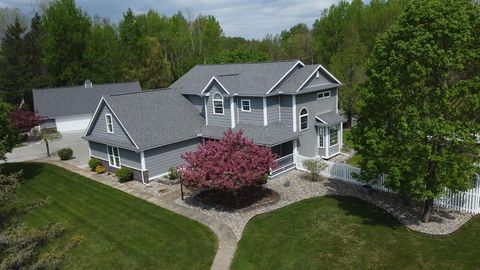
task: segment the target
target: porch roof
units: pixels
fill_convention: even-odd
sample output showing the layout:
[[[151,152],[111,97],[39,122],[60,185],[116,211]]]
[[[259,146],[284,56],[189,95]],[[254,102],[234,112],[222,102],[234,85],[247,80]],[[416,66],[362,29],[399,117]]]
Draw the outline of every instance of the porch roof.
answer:
[[[319,126],[328,126],[341,123],[346,121],[344,118],[337,113],[333,111],[329,111],[329,112],[322,113],[315,115],[315,117],[317,120],[316,125]]]
[[[259,125],[239,124],[231,130],[236,131],[243,130],[245,136],[253,140],[255,144],[263,145],[272,146],[279,144],[298,138],[299,134],[293,131],[291,126],[285,124],[279,123],[274,123],[267,126]],[[223,137],[223,133],[231,128],[224,127],[212,126],[204,126],[201,136],[207,138],[220,139]]]

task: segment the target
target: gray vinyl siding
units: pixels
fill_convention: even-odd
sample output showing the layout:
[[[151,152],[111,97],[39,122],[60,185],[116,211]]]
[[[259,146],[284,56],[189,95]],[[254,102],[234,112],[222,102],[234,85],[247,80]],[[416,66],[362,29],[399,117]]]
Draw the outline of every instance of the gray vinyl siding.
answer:
[[[281,122],[290,126],[291,126],[293,130],[293,118],[292,113],[293,115],[292,108],[293,108],[292,101],[292,96],[282,96],[284,95],[280,96],[280,103],[281,115],[280,113]]]
[[[225,93],[218,84],[214,83],[209,90],[210,94],[207,98],[207,107],[208,121],[208,125],[226,127],[231,127],[231,120],[230,103],[230,99],[225,97]],[[214,114],[213,111],[213,97],[215,93],[221,93],[224,98],[224,115]]]
[[[122,149],[124,148],[119,148],[120,162],[122,166],[129,167],[134,169],[141,170],[141,159],[140,154],[130,150]],[[105,144],[93,142],[89,141],[89,145],[91,153],[91,156],[99,159],[106,160],[108,163],[107,145]]]
[[[155,177],[162,174],[167,172],[170,167],[178,166],[184,163],[184,160],[180,157],[183,153],[196,150],[197,146],[202,142],[201,138],[196,138],[194,139],[188,140],[173,144],[149,150],[144,153],[145,157],[146,169],[148,170],[148,174],[150,178]]]
[[[264,124],[263,113],[263,99],[258,97],[237,97],[236,99],[238,116],[237,117],[237,123],[249,124],[258,125],[262,125]],[[244,101],[245,99],[250,100],[251,112],[245,112],[241,110],[241,102],[242,98]]]
[[[280,96],[273,96],[267,98],[267,114],[268,124],[273,123],[279,122],[280,120],[280,109],[279,105],[280,101]]]
[[[94,120],[92,130],[86,135],[91,135],[98,139],[99,139],[111,142],[114,145],[118,145],[131,147],[135,147],[131,141],[128,136],[119,123],[115,116],[104,103],[101,108],[101,112],[99,113],[97,118]],[[114,134],[107,132],[106,120],[105,115],[108,113],[112,115]]]
[[[317,146],[317,131],[315,127],[316,120],[315,119],[315,115],[319,113],[331,111],[336,111],[336,89],[330,89],[331,93],[331,97],[325,99],[317,100],[317,92],[308,93],[299,95],[296,96],[296,104],[297,130],[302,134],[299,138],[298,151],[300,155],[308,157],[313,157],[320,154],[318,151],[318,147],[311,147],[313,146]],[[307,130],[300,131],[300,122],[299,118],[300,112],[303,108],[307,108],[309,117],[309,125]],[[333,152],[328,153],[332,154]]]
[[[317,145],[317,155],[321,157],[326,156],[326,149],[325,147],[327,143],[327,141],[326,132],[329,131],[325,129],[327,128],[321,127],[316,127],[317,133],[319,128],[324,129],[323,136],[323,143],[324,147],[322,148],[318,146],[318,137],[317,138],[316,147]],[[317,135],[318,136],[318,132]]]
[[[315,74],[306,84],[305,84],[303,88],[307,88],[322,85],[328,83],[337,83],[331,79],[330,78],[328,75],[323,72],[324,71],[319,70],[320,74],[319,78],[316,78]]]
[[[104,144],[93,142],[90,141],[89,144],[90,149],[91,153],[91,156],[94,157],[101,159],[107,160],[108,159],[106,145]]]
[[[185,96],[194,106],[201,114],[203,117],[205,114],[205,107],[204,102],[202,98],[203,97],[192,95],[187,95]]]

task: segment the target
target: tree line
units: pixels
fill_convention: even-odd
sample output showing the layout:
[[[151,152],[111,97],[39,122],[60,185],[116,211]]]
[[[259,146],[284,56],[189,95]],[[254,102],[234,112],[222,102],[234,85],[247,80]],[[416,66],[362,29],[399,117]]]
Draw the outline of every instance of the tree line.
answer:
[[[259,40],[225,36],[220,24],[214,16],[200,14],[194,18],[179,12],[171,16],[160,15],[155,9],[143,14],[134,14],[131,9],[126,10],[118,23],[113,23],[107,18],[91,17],[72,0],[53,0],[46,5],[41,15],[36,14],[27,27],[25,17],[16,10],[0,9],[0,21],[12,21],[1,34],[0,62],[4,68],[0,73],[0,99],[10,103],[18,103],[23,96],[27,104],[32,104],[31,88],[78,85],[88,78],[95,83],[104,83],[139,80],[144,89],[167,87],[196,64],[254,62],[300,59],[306,64],[319,63],[331,70],[345,85],[341,91],[341,106],[350,120],[357,112],[359,98],[356,89],[357,85],[365,81],[365,61],[371,50],[377,35],[385,31],[404,10],[407,0],[374,0],[366,4],[361,0],[343,1],[323,11],[313,25],[298,24],[275,35],[268,35]]]

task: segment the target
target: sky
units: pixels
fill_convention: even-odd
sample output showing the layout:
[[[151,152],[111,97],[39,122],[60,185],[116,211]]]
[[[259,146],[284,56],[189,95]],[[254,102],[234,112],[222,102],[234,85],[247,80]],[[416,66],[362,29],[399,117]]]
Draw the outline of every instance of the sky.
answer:
[[[299,23],[304,23],[311,27],[324,9],[340,1],[337,0],[242,0],[152,0],[76,0],[77,4],[91,16],[96,15],[109,18],[115,22],[120,20],[124,11],[129,7],[136,13],[146,12],[150,9],[154,9],[164,15],[171,15],[181,10],[187,16],[194,17],[199,14],[208,15],[214,15],[221,25],[226,36],[241,36],[249,39],[254,38],[258,39],[262,38],[267,34],[276,34]],[[32,12],[32,7],[41,0],[0,0],[0,7],[15,7],[20,9],[29,16]]]

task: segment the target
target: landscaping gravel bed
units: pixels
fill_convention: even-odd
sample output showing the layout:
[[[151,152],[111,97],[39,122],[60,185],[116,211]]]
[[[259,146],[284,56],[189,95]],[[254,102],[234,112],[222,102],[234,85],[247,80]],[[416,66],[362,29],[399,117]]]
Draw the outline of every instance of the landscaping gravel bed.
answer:
[[[244,228],[250,219],[255,216],[264,213],[280,208],[298,201],[313,197],[329,195],[341,195],[358,197],[374,204],[384,209],[393,215],[403,224],[413,230],[430,234],[441,235],[449,234],[453,232],[470,219],[472,215],[448,209],[436,207],[430,223],[422,223],[420,220],[422,209],[421,205],[406,205],[402,199],[393,194],[377,191],[367,194],[363,192],[361,186],[333,179],[328,179],[318,182],[312,182],[306,179],[306,173],[297,170],[293,170],[269,181],[265,186],[275,191],[280,195],[280,200],[278,203],[265,206],[250,208],[246,210],[222,211],[196,201],[191,195],[186,196],[183,202],[179,197],[175,202],[179,205],[192,208],[217,218],[233,229],[237,238],[240,239]]]

